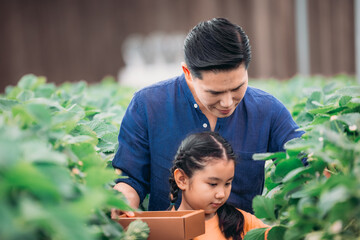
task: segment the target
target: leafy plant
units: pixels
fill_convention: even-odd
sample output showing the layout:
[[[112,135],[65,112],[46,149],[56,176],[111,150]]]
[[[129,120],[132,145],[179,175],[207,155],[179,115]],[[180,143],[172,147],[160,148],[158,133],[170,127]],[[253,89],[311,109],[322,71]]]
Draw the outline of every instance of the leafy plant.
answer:
[[[134,90],[117,87],[116,83],[109,78],[94,86],[89,86],[84,82],[66,83],[58,87],[53,84],[46,83],[46,78],[26,74],[15,87],[9,86],[0,101],[0,239],[131,239],[147,239],[148,227],[137,223],[129,229],[137,229],[137,231],[124,232],[120,225],[109,218],[111,208],[129,210],[130,208],[121,194],[112,189],[113,180],[119,177],[113,170],[110,164],[117,146],[117,136],[120,123],[126,107]],[[139,231],[144,233],[139,238]]]
[[[308,92],[309,96],[303,100],[293,105],[293,113],[302,129],[306,131],[302,138],[291,140],[285,146],[287,152],[260,154],[254,154],[254,160],[268,160],[264,194],[255,198],[253,204],[255,215],[261,218],[265,218],[273,227],[269,232],[268,239],[357,239],[360,235],[360,111],[360,86],[352,86],[337,88],[332,84]],[[244,239],[258,239],[254,236],[261,234],[262,229],[255,229]],[[305,159],[308,161],[306,166],[301,162]]]

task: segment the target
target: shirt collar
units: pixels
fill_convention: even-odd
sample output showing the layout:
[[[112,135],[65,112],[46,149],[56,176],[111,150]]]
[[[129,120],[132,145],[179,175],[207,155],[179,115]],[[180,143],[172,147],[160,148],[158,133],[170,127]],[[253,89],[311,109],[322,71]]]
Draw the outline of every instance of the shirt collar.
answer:
[[[197,104],[191,91],[186,81],[184,74],[182,74],[180,78],[180,82],[182,89],[183,87],[184,93],[185,95],[188,100],[191,104],[192,105]]]
[[[185,96],[188,100],[191,105],[197,104],[191,91],[186,81],[185,76],[183,73],[180,77],[180,82],[181,86],[183,89]],[[218,118],[217,121],[217,125],[223,125],[224,121],[227,121],[225,120],[231,117],[231,116],[223,118]],[[236,109],[235,110],[236,112]]]

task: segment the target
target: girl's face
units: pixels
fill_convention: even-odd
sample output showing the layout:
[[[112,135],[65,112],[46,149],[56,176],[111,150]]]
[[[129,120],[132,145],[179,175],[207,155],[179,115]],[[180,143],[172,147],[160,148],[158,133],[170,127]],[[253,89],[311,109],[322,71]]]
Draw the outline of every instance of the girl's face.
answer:
[[[184,182],[177,182],[179,187],[182,191],[182,201],[179,210],[193,210],[204,209],[207,220],[216,214],[217,209],[223,205],[227,200],[230,194],[232,181],[234,176],[235,164],[233,160],[228,160],[224,158],[218,159],[211,159],[204,169],[195,171],[192,177],[188,178],[186,174],[182,173]]]

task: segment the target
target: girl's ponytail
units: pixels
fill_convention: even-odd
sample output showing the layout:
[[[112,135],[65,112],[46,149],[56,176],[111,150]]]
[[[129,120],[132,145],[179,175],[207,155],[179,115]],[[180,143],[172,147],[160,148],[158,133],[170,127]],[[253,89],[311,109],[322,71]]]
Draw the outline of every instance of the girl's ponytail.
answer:
[[[219,226],[221,230],[224,234],[226,238],[228,238],[232,237],[233,240],[242,240],[244,224],[244,215],[233,206],[227,203],[226,203],[220,207],[217,211],[217,213],[219,217]]]
[[[171,175],[169,179],[170,189],[170,205],[167,210],[173,210],[175,207],[175,202],[177,201],[178,197],[179,190],[180,190],[176,183],[176,182],[174,178],[174,172],[176,169],[176,167],[173,167],[171,170]]]

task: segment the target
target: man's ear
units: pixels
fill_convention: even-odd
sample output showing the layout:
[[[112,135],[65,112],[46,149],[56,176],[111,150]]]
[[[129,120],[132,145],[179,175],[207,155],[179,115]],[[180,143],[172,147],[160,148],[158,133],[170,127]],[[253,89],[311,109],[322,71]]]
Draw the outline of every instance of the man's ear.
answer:
[[[189,180],[187,176],[183,171],[184,170],[178,169],[177,168],[174,172],[174,178],[177,185],[182,191],[185,190],[188,184]]]
[[[185,78],[188,82],[191,82],[192,81],[192,77],[190,71],[187,66],[185,62],[182,62],[181,64],[183,72],[184,72]]]

